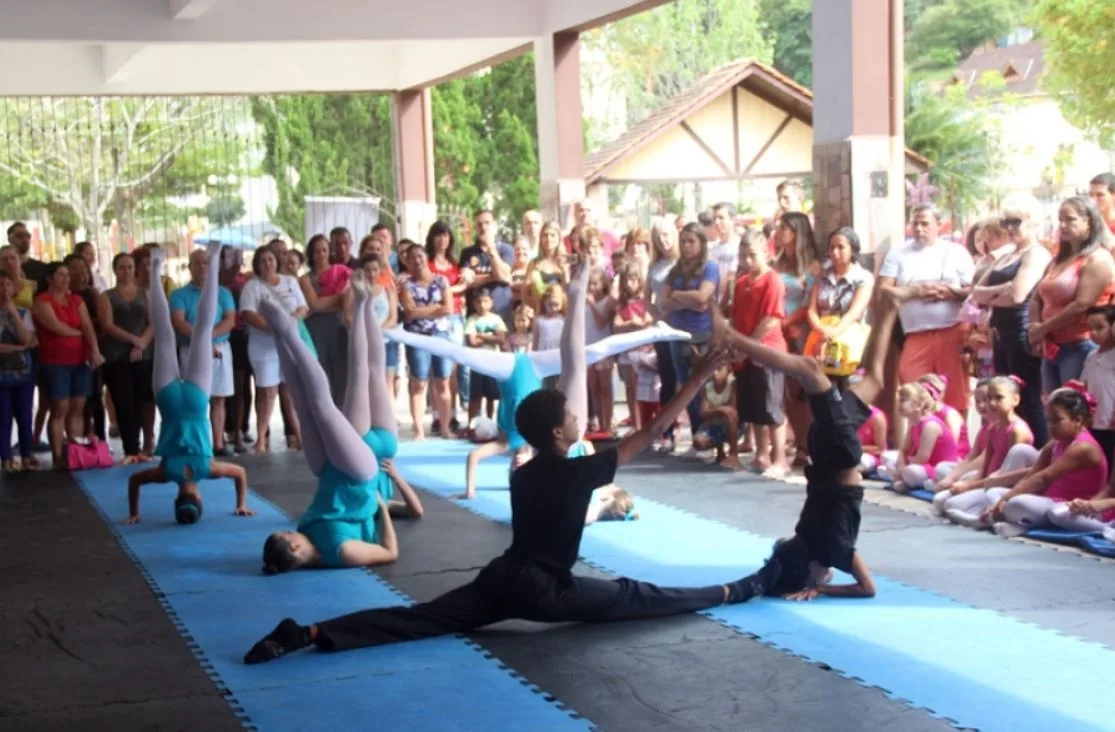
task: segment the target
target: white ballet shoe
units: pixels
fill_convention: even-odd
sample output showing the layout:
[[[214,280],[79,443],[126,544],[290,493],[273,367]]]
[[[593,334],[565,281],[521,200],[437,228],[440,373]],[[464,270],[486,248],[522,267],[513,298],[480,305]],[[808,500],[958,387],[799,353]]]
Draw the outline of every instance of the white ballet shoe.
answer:
[[[673,328],[664,321],[658,321],[651,326],[650,330],[654,333],[656,341],[682,341],[686,342],[692,340],[692,334],[684,331]]]
[[[355,270],[350,277],[349,283],[352,288],[357,300],[362,301],[366,299],[370,296],[370,284],[367,280],[362,270]]]
[[[157,270],[161,271],[166,263],[167,261],[167,252],[161,248],[151,248],[150,251],[151,269],[153,273]]]
[[[1006,538],[1012,538],[1022,536],[1028,529],[1026,527],[1003,521],[993,523],[993,530],[996,535]]]
[[[260,295],[258,308],[261,315],[275,334],[289,334],[295,327],[294,320],[289,314],[285,312],[279,303],[270,293],[265,291]]]
[[[965,527],[978,530],[986,529],[990,527],[983,520],[981,515],[977,515],[954,509],[948,509],[945,515],[952,522]]]

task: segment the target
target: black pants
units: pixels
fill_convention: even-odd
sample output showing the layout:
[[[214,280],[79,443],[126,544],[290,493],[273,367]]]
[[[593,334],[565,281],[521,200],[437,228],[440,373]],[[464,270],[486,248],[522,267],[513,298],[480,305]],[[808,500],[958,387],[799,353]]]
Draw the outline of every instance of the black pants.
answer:
[[[103,367],[103,378],[116,410],[117,423],[126,457],[140,455],[141,446],[142,414],[143,405],[152,403],[153,360],[132,362],[128,361],[107,363]]]
[[[663,617],[699,611],[722,604],[725,590],[719,585],[700,588],[665,588],[625,578],[611,580],[577,577],[567,573],[558,573],[531,562],[500,557],[485,567],[474,581],[430,601],[409,607],[397,607],[360,611],[319,623],[316,644],[323,650],[338,651],[466,632],[508,619],[516,618],[542,622],[603,622]]]
[[[670,348],[670,342],[657,342],[654,344],[660,380],[660,404],[664,406],[675,396],[677,389],[677,379]],[[673,441],[674,437],[674,426],[671,424],[664,434],[664,438]]]
[[[106,413],[103,401],[103,391],[105,386],[102,367],[92,370],[92,389],[86,400],[84,411],[85,422],[91,426],[92,434],[102,441],[106,441]]]
[[[1042,400],[1041,358],[1033,354],[1029,349],[1025,333],[1011,333],[997,330],[993,346],[993,366],[996,374],[1017,376],[1024,381],[1018,413],[1028,424],[1034,436],[1034,445],[1039,448],[1049,442],[1049,433]]]

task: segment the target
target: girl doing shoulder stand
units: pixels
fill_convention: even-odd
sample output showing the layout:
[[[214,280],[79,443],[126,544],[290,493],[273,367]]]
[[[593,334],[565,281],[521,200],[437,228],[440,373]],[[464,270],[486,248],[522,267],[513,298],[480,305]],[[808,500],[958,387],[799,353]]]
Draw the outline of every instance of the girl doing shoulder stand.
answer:
[[[325,372],[299,336],[295,321],[270,299],[262,301],[260,311],[275,335],[283,373],[300,419],[311,428],[305,430],[303,449],[311,470],[319,480],[315,496],[294,531],[277,532],[268,537],[263,548],[264,573],[275,574],[306,566],[343,567],[373,566],[394,562],[399,552],[391,515],[420,518],[424,511],[416,494],[395,470],[392,460],[397,450],[397,425],[386,377],[386,348],[362,272],[357,272],[350,282],[356,293],[348,346],[348,378],[342,412],[331,400]],[[391,501],[395,487],[402,494],[403,502]]]

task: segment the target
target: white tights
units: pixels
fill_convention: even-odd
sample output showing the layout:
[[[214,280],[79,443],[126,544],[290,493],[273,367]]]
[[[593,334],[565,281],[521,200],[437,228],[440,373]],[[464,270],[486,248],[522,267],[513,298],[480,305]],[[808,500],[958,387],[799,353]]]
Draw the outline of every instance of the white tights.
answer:
[[[1115,528],[1115,522],[1106,523],[1095,517],[1074,513],[1070,511],[1067,503],[1059,503],[1049,510],[1047,517],[1048,521],[1055,526],[1069,531],[1090,532],[1102,532],[1106,528]]]
[[[970,515],[978,516],[994,505],[1010,488],[992,488],[985,490],[979,489],[955,495],[949,490],[938,491],[934,497],[933,504],[938,513],[943,516],[951,509]],[[994,475],[1030,468],[1036,463],[1040,452],[1030,444],[1016,444],[1009,451],[1001,467]],[[1028,496],[1020,496],[1010,502],[1012,504],[1017,500]],[[993,491],[997,492],[992,500],[989,496]],[[963,479],[968,479],[970,474],[966,474]]]
[[[387,338],[411,347],[422,349],[436,356],[449,359],[458,364],[502,382],[510,378],[515,366],[516,354],[471,348],[440,338],[412,333],[397,327],[383,333]],[[660,322],[642,330],[612,335],[585,347],[585,365],[591,365],[634,349],[660,342],[691,340],[691,335]],[[540,378],[559,375],[562,371],[562,358],[561,348],[526,353]]]

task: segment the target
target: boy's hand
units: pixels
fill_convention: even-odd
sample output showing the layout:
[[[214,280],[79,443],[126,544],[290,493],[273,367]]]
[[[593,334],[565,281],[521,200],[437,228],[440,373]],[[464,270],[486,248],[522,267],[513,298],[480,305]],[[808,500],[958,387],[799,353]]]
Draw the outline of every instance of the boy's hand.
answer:
[[[719,364],[726,362],[731,359],[731,350],[721,345],[714,345],[703,355],[697,356],[693,364],[693,371],[707,376],[712,374]]]
[[[784,599],[797,602],[807,602],[816,598],[820,595],[820,591],[815,587],[785,595]]]
[[[254,516],[257,514],[246,506],[238,506],[234,511],[233,515],[238,516],[249,517]]]

